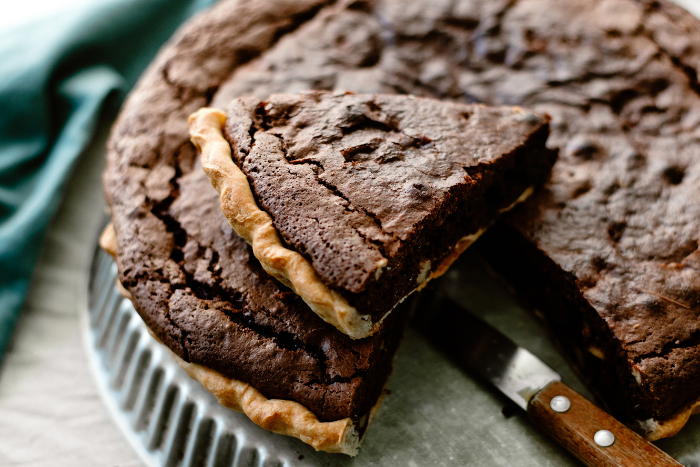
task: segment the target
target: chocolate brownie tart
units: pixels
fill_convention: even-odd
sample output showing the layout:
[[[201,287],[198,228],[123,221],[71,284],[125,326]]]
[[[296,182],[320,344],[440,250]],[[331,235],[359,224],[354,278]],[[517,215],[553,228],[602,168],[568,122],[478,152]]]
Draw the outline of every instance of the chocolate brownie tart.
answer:
[[[548,133],[548,117],[517,108],[470,105],[397,95],[359,95],[348,93],[309,92],[296,95],[274,94],[263,102],[254,97],[233,100],[226,116],[221,111],[204,108],[189,118],[193,143],[203,151],[202,166],[221,195],[222,208],[232,227],[253,246],[253,251],[267,271],[297,292],[319,316],[353,338],[364,338],[376,331],[385,317],[399,301],[440,274],[505,210],[528,195],[547,178],[557,154],[544,146]],[[222,128],[231,147],[223,139]]]
[[[120,277],[159,338],[188,361],[190,340],[203,331],[184,332],[169,320],[172,291],[196,297],[197,289],[172,286],[170,273],[184,270],[184,252],[200,261],[186,266],[193,275],[210,281],[205,265],[228,261],[225,249],[217,250],[218,258],[182,233],[172,212],[180,198],[180,181],[185,177],[201,180],[187,132],[187,116],[202,106],[224,107],[236,97],[253,95],[263,100],[272,93],[293,93],[309,89],[366,93],[396,93],[494,105],[519,105],[552,115],[549,147],[561,151],[550,182],[483,244],[497,269],[530,292],[568,346],[571,355],[616,415],[627,421],[643,420],[651,438],[672,435],[685,421],[700,397],[700,368],[698,334],[698,143],[700,115],[700,25],[690,14],[664,0],[387,0],[336,2],[318,0],[224,1],[183,28],[162,51],[130,96],[112,133],[104,185],[115,228]],[[541,270],[540,281],[517,281]],[[267,381],[255,387],[264,394]],[[252,339],[256,330],[242,332]]]

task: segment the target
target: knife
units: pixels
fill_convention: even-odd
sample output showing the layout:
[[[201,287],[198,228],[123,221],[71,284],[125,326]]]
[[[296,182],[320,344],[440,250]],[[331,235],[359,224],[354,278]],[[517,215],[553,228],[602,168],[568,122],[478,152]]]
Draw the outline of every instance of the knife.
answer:
[[[427,289],[419,295],[414,303],[417,311],[414,323],[416,328],[460,367],[492,384],[511,400],[526,411],[531,421],[588,466],[682,467],[682,465],[560,381],[560,375],[527,350],[518,346],[498,331],[443,294]]]

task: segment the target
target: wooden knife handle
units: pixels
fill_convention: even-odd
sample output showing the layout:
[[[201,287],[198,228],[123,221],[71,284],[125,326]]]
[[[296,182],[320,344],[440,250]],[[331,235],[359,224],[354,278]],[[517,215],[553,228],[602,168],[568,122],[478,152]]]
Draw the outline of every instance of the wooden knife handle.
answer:
[[[553,382],[531,399],[527,411],[531,420],[569,451],[579,458],[585,465],[598,467],[603,466],[608,467],[619,466],[650,467],[683,466],[668,455],[561,382]],[[609,430],[614,436],[614,443],[607,447],[600,446],[593,438],[599,430]],[[570,402],[570,407],[564,412],[556,412],[550,405],[552,399],[557,396],[565,396]],[[560,403],[557,409],[562,410],[566,405],[566,401],[558,399]],[[599,436],[599,440],[605,440],[605,436]]]

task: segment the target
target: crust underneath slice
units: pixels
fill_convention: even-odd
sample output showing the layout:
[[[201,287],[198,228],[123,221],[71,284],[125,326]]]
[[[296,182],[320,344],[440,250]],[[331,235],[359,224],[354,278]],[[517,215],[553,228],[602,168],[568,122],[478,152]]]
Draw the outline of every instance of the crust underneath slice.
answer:
[[[644,437],[650,441],[654,441],[676,435],[688,421],[691,415],[700,414],[700,398],[699,398],[677,413],[667,420],[659,421],[652,419],[641,421],[637,421],[637,426],[632,426],[635,430],[641,433]]]
[[[275,399],[268,399],[251,385],[225,376],[213,370],[197,364],[186,362],[169,350],[171,355],[190,377],[200,382],[205,389],[216,397],[220,404],[226,407],[246,414],[254,423],[267,430],[280,434],[295,437],[319,451],[347,454],[353,456],[357,455],[360,444],[360,439],[352,420],[348,418],[331,422],[322,422],[309,410],[297,402]]]

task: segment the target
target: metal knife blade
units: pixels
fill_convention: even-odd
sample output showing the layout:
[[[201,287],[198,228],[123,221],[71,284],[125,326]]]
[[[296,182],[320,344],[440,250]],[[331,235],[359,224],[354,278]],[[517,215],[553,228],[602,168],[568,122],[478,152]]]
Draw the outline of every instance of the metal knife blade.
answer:
[[[552,382],[561,380],[560,375],[524,348],[518,346],[507,337],[444,295],[431,291],[426,291],[417,298],[415,306],[419,307],[416,319],[417,328],[437,347],[444,351],[456,363],[490,382],[520,407],[526,410],[530,398]]]

